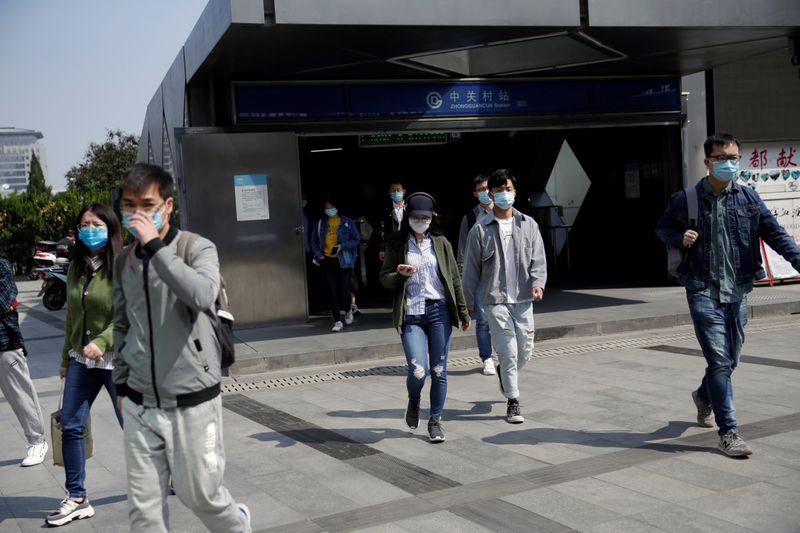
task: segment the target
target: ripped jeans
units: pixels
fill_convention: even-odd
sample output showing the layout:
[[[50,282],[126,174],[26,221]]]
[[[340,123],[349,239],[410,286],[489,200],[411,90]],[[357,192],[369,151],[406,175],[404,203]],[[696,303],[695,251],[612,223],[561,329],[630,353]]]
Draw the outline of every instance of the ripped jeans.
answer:
[[[534,345],[534,328],[533,303],[529,301],[521,303],[485,305],[485,310],[491,333],[491,338],[498,356],[500,368],[500,377],[503,387],[505,397],[509,399],[519,398],[518,373],[532,356]]]
[[[419,401],[426,377],[431,375],[430,406],[430,416],[441,417],[447,392],[447,375],[446,367],[452,329],[450,314],[446,300],[425,300],[425,315],[406,315],[401,335],[401,339],[408,365],[407,387],[409,399]]]
[[[711,404],[720,436],[732,429],[736,429],[737,425],[733,403],[733,395],[731,375],[738,364],[745,335],[744,328],[748,321],[748,308],[746,295],[740,302],[723,303],[699,292],[687,292],[687,297],[696,335],[703,352],[707,365],[703,379],[697,393],[700,399]]]

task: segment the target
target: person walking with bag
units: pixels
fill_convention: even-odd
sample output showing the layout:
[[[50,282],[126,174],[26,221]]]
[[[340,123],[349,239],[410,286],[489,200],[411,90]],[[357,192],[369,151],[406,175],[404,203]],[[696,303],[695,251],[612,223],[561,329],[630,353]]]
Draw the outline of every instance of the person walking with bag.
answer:
[[[61,502],[60,507],[45,518],[49,526],[62,526],[74,520],[94,516],[94,510],[90,503],[85,486],[86,472],[86,452],[84,434],[91,408],[100,390],[105,387],[111,398],[119,424],[122,426],[122,417],[117,407],[116,392],[112,379],[115,355],[113,348],[113,311],[112,294],[113,258],[122,243],[120,223],[113,211],[107,206],[95,203],[84,207],[78,215],[78,238],[75,249],[75,256],[68,271],[67,288],[67,311],[60,377],[65,380],[61,406],[62,450],[68,496]]]
[[[452,328],[460,326],[465,331],[469,329],[470,319],[461,285],[459,272],[451,244],[443,235],[435,216],[435,201],[430,195],[420,192],[408,196],[406,214],[402,221],[400,231],[389,237],[380,278],[383,285],[393,291],[393,324],[400,332],[408,368],[407,381],[408,402],[405,414],[405,422],[413,431],[419,424],[421,393],[427,377],[431,376],[430,403],[430,417],[428,423],[429,440],[433,443],[443,442],[445,438],[441,423],[447,390],[447,362]]]
[[[351,306],[351,282],[360,240],[360,236],[354,221],[347,217],[339,214],[335,200],[329,196],[324,203],[326,217],[317,223],[311,237],[311,245],[313,252],[313,262],[320,267],[324,285],[334,322],[332,332],[340,332],[345,326],[353,323],[353,312]],[[344,322],[342,316],[344,310]]]

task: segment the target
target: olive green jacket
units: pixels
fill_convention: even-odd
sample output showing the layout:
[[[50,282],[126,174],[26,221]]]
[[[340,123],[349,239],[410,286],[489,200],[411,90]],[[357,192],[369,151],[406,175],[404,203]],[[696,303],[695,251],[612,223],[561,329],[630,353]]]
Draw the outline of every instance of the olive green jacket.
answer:
[[[87,271],[85,265],[75,261],[69,266],[67,285],[67,313],[65,325],[65,336],[62,352],[61,367],[67,367],[69,363],[69,351],[72,350],[79,354],[83,353],[83,340],[84,328],[89,341],[95,343],[103,353],[113,351],[113,322],[112,281],[108,276],[107,265],[98,271],[93,273],[88,285],[85,297],[83,293],[87,278]]]
[[[444,236],[431,236],[435,256],[437,260],[440,279],[445,287],[446,297],[450,313],[452,325],[457,328],[460,323],[469,323],[470,319],[461,283],[458,266],[450,243]],[[409,278],[397,272],[396,269],[399,264],[405,264],[408,250],[408,243],[407,239],[401,244],[389,242],[386,248],[384,261],[380,274],[381,283],[387,288],[393,291],[393,324],[400,332],[405,320],[405,308],[406,304],[405,289],[405,283]]]

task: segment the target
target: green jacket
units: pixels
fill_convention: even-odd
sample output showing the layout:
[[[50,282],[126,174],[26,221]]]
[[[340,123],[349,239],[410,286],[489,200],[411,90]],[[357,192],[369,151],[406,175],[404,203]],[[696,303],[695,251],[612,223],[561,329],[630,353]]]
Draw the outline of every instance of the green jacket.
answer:
[[[431,236],[434,252],[437,259],[440,279],[445,287],[447,301],[453,326],[458,327],[460,322],[469,324],[470,318],[466,304],[457,263],[450,242],[443,236]],[[408,250],[408,244],[407,239],[401,244],[389,242],[385,250],[385,258],[380,274],[381,283],[387,288],[393,291],[393,324],[400,332],[405,320],[405,308],[406,304],[405,289],[405,283],[409,278],[398,273],[396,269],[398,264],[405,264]]]
[[[62,359],[61,366],[65,368],[69,365],[69,350],[83,354],[83,343],[84,321],[89,341],[95,343],[103,353],[113,351],[113,303],[112,280],[108,277],[110,265],[105,266],[94,273],[88,285],[88,291],[84,299],[82,294],[87,278],[87,270],[84,265],[74,261],[69,267],[67,285],[67,313],[65,325],[65,337],[62,352]]]

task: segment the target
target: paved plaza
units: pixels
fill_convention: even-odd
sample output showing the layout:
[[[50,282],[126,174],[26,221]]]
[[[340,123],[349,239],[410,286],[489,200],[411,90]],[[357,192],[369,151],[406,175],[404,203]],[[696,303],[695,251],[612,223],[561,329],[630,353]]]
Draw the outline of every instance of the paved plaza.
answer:
[[[690,326],[682,325],[591,336],[567,335],[537,343],[536,356],[521,374],[523,425],[505,423],[505,405],[495,377],[480,375],[474,349],[452,352],[443,425],[448,441],[433,446],[422,427],[412,434],[402,424],[406,395],[402,355],[338,365],[286,369],[268,374],[248,374],[226,379],[223,401],[227,488],[253,510],[253,531],[374,531],[645,532],[649,531],[800,532],[800,314],[766,314],[749,322],[741,367],[734,373],[735,400],[741,432],[755,450],[750,459],[731,459],[718,452],[716,430],[697,427],[690,391],[698,385],[704,365]],[[6,401],[0,399],[0,416],[6,429],[0,436],[0,532],[41,530],[45,516],[63,497],[64,472],[48,458],[43,466],[20,468],[25,439]],[[66,531],[128,531],[121,432],[106,394],[102,391],[91,414],[98,454],[87,462],[87,488],[96,516],[64,527]],[[57,408],[59,392],[58,367],[64,311],[48,314],[35,299],[36,283],[21,283],[22,327],[28,341],[29,361],[46,415]],[[205,531],[174,495],[169,500],[173,532]],[[769,289],[759,289],[758,296],[771,303]],[[556,314],[546,318],[554,328],[559,325]],[[426,415],[428,386],[421,402]],[[642,310],[632,318],[647,319]]]

